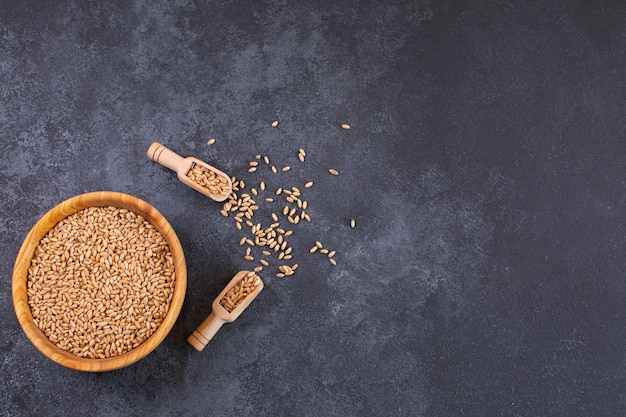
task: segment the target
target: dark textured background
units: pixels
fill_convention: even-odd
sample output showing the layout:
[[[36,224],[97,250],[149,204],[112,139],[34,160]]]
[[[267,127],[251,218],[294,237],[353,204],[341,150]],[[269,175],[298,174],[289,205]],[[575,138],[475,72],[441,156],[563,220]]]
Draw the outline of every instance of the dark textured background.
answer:
[[[0,322],[0,415],[13,416],[284,416],[623,416],[626,409],[626,75],[626,7],[623,1],[220,1],[62,1],[0,1]],[[15,318],[10,294],[13,263],[24,236],[41,215],[68,197],[94,190],[122,191],[147,200],[166,216],[180,237],[188,263],[188,293],[179,319],[164,343],[142,361],[118,371],[91,375],[66,369],[44,358],[27,340]],[[306,194],[313,223],[298,225],[291,241],[300,269],[284,280],[262,273],[267,287],[237,322],[225,326],[201,354],[188,347],[184,339],[209,312],[212,299],[238,270],[250,267],[238,242],[241,235],[219,212],[220,206],[180,183],[174,173],[146,159],[145,151],[155,139],[184,156],[193,155],[253,184],[264,178],[274,186],[317,182]],[[294,169],[286,174],[247,173],[247,163],[258,152]],[[336,267],[307,250],[316,239],[338,252]],[[305,165],[294,159],[300,146],[309,153]],[[338,178],[326,173],[332,167],[342,172]],[[357,229],[348,228],[349,218],[357,219]]]

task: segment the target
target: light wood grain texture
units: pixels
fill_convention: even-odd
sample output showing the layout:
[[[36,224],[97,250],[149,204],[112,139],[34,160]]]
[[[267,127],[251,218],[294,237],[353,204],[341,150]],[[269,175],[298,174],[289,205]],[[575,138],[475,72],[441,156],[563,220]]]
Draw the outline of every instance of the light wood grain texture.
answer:
[[[179,314],[185,297],[187,276],[185,259],[179,240],[168,222],[156,209],[146,202],[131,195],[108,191],[99,191],[76,196],[61,203],[49,211],[35,224],[26,237],[18,253],[13,272],[12,289],[12,297],[17,318],[27,337],[39,351],[56,363],[75,370],[91,372],[100,372],[118,369],[140,360],[157,347],[170,331]],[[105,359],[92,359],[79,357],[59,348],[52,343],[35,324],[28,303],[26,288],[28,269],[35,250],[43,236],[62,219],[85,208],[95,206],[112,206],[129,209],[147,220],[160,231],[167,241],[173,257],[176,275],[176,283],[169,311],[158,329],[140,346],[122,355]]]
[[[220,202],[226,200],[230,194],[232,189],[232,182],[229,176],[220,170],[193,156],[189,156],[184,158],[174,152],[158,142],[153,142],[147,152],[148,158],[176,172],[179,180],[190,187],[216,201]],[[228,182],[229,192],[225,194],[216,194],[212,193],[207,189],[189,178],[187,174],[195,164],[203,166],[224,178]]]
[[[239,316],[261,291],[264,287],[262,280],[258,286],[243,300],[234,308],[232,312],[228,312],[219,302],[229,290],[245,277],[251,271],[241,271],[237,273],[215,299],[212,304],[212,311],[209,316],[205,319],[187,339],[188,343],[198,351],[202,351],[208,343],[222,326],[225,322],[231,322],[238,318]]]

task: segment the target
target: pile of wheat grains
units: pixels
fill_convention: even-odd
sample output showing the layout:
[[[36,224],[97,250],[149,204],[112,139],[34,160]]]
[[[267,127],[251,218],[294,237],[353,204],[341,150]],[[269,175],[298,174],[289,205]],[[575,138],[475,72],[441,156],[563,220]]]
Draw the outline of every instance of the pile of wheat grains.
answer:
[[[243,179],[231,177],[233,189],[220,212],[225,217],[233,217],[235,226],[242,234],[239,244],[246,247],[244,257],[246,261],[258,263],[253,269],[257,273],[273,265],[276,270],[276,277],[281,278],[294,274],[299,265],[293,261],[295,249],[290,244],[290,237],[300,222],[311,222],[312,218],[308,211],[309,203],[305,197],[307,190],[314,186],[314,182],[310,180],[294,185],[282,186],[270,189],[264,180],[257,180],[252,185],[250,179],[247,184]],[[264,169],[273,175],[280,175],[291,170],[292,166],[273,164],[268,155],[257,154],[248,164],[248,174],[257,175]],[[329,261],[331,265],[338,265],[334,257],[337,251],[315,246]],[[257,212],[261,207],[270,209],[270,217],[258,220]],[[307,152],[300,147],[296,155],[300,165],[305,163]],[[336,169],[331,168],[327,171],[333,176],[340,175]]]
[[[201,186],[207,189],[211,193],[217,195],[224,196],[230,193],[230,187],[226,179],[209,168],[199,164],[194,163],[186,175],[190,179]]]
[[[145,219],[131,211],[114,207],[91,207],[79,211],[63,219],[44,236],[35,250],[28,273],[27,282],[28,301],[35,323],[50,340],[60,348],[81,357],[102,359],[121,355],[137,347],[152,335],[162,322],[168,312],[176,281],[173,257],[164,236]]]
[[[258,275],[253,272],[249,272],[238,282],[220,299],[219,304],[223,306],[228,312],[232,312],[248,295],[252,293],[261,285],[261,281]]]

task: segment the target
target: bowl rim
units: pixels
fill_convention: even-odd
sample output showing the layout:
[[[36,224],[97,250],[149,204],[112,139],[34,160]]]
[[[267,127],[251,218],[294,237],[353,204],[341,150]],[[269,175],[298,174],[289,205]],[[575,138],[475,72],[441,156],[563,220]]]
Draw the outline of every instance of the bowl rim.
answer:
[[[77,370],[91,372],[103,372],[122,368],[138,361],[146,356],[156,348],[170,332],[180,313],[186,292],[187,276],[185,257],[179,239],[170,224],[158,210],[145,201],[131,195],[114,191],[94,191],[72,197],[58,204],[41,217],[31,229],[23,241],[15,261],[12,279],[12,295],[15,311],[19,324],[29,340],[42,354],[60,365]],[[162,323],[151,336],[138,347],[121,355],[103,359],[93,359],[81,357],[59,348],[47,338],[34,322],[28,302],[26,286],[29,267],[36,247],[48,231],[64,218],[85,208],[114,206],[128,209],[140,215],[158,229],[166,240],[172,253],[176,275],[176,282],[170,307]]]

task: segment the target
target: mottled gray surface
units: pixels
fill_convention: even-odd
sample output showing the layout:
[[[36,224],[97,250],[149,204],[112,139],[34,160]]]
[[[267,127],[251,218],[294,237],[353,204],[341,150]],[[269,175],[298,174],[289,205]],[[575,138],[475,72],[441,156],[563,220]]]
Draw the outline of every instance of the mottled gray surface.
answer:
[[[250,2],[137,1],[0,1],[0,259],[0,416],[288,416],[508,416],[623,415],[626,405],[626,211],[626,10],[622,1],[573,2],[405,1],[370,2],[270,1]],[[44,358],[28,341],[15,318],[10,293],[12,265],[24,237],[40,216],[66,198],[96,189],[131,193],[151,203],[168,218],[183,244],[189,271],[188,292],[178,321],[164,343],[142,361],[121,370],[91,375],[66,369]],[[220,206],[180,183],[172,172],[146,159],[145,151],[155,139],[184,156],[193,155],[253,184],[264,178],[273,187],[316,181],[305,193],[313,223],[298,225],[291,241],[299,268],[296,275],[281,280],[265,272],[266,290],[236,322],[225,326],[201,354],[188,347],[184,339],[210,311],[210,302],[237,270],[251,267],[238,244],[241,233],[219,214]],[[289,173],[247,172],[247,162],[260,152],[280,165],[293,165]],[[316,239],[337,252],[337,267],[307,250]],[[307,150],[306,164],[294,159],[299,147]],[[336,178],[326,172],[331,166],[342,173]],[[356,218],[357,229],[347,227],[350,218]]]

